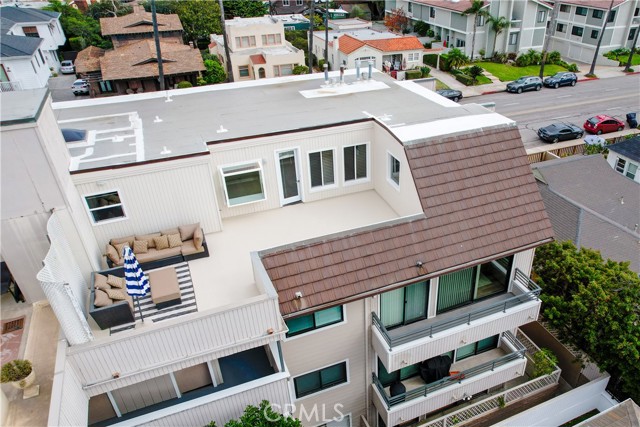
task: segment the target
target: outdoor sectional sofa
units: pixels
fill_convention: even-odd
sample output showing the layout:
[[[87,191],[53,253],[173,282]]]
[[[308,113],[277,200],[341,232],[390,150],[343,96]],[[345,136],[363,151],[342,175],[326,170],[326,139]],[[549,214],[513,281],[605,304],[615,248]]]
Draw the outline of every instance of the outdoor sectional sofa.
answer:
[[[132,249],[139,263],[145,268],[155,268],[179,262],[192,260],[209,256],[209,252],[202,228],[199,223],[195,223],[144,235],[132,235],[124,237],[111,239],[107,245],[105,253],[108,267],[122,266],[124,262],[122,255],[123,246],[127,245]]]
[[[99,327],[104,329],[132,322],[134,321],[134,310],[133,301],[131,297],[127,295],[126,288],[118,288],[124,285],[123,281],[116,287],[111,286],[107,281],[110,279],[117,278],[124,280],[124,267],[119,267],[99,272],[93,272],[91,278],[91,286],[89,304],[89,313]],[[120,300],[111,298],[105,289],[116,289],[121,290],[125,298]]]

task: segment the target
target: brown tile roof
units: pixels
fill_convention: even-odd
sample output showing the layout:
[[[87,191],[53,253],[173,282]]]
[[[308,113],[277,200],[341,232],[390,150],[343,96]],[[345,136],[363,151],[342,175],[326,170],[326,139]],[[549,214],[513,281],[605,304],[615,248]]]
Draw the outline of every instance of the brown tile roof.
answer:
[[[469,0],[461,0],[456,2],[449,0],[415,0],[415,3],[419,3],[427,5],[441,8],[451,10],[458,12],[463,12],[471,7],[473,1]],[[490,3],[490,0],[485,0],[484,4],[486,8]]]
[[[266,64],[266,61],[263,55],[261,54],[258,54],[254,55],[250,55],[250,59],[253,64]]]
[[[424,47],[417,37],[413,36],[409,36],[398,38],[396,37],[387,39],[371,40],[360,40],[350,35],[346,34],[339,38],[339,50],[345,54],[349,54],[366,45],[384,52],[390,52],[419,49],[423,51]]]
[[[106,50],[94,46],[90,46],[79,52],[74,63],[75,67],[77,73],[86,73],[100,71],[100,58],[104,56]]]
[[[501,256],[536,246],[553,238],[553,233],[525,153],[518,130],[512,128],[481,131],[444,139],[434,139],[405,146],[405,151],[423,209],[424,214],[387,223],[261,252],[262,262],[279,295],[281,313],[287,315],[309,308],[340,303],[344,300],[354,300],[412,281],[467,267],[482,259]],[[303,294],[302,307],[298,307],[294,297],[299,290]],[[424,270],[418,271],[416,261],[424,262]]]
[[[152,77],[158,76],[157,61],[154,40],[142,40],[113,50],[107,51],[100,61],[103,80],[117,80]],[[174,43],[161,43],[161,50],[163,58],[163,69],[165,76],[202,71],[205,69],[200,51],[187,46]]]
[[[149,33],[153,33],[152,14],[141,10],[137,10],[130,14],[119,17],[103,18],[100,19],[101,32],[103,36],[126,34]],[[177,14],[157,14],[158,32],[173,31],[182,31],[183,27]]]
[[[339,43],[339,50],[345,54],[349,54],[360,48],[366,44],[362,41],[357,39],[349,35],[343,35],[338,39]]]

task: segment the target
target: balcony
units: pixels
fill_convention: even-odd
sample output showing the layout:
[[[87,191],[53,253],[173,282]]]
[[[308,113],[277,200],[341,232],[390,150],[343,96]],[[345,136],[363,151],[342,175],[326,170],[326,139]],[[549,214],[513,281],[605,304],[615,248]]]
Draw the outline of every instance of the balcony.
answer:
[[[493,297],[440,315],[391,330],[387,330],[382,324],[376,314],[372,313],[372,344],[381,361],[390,372],[444,353],[460,346],[460,342],[474,342],[499,333],[508,329],[512,329],[537,319],[541,303],[539,299],[540,288],[520,270],[516,269],[510,292]]]
[[[527,362],[525,357],[526,347],[508,331],[503,334],[498,348],[463,360],[452,365],[450,371],[460,371],[455,374],[427,384],[419,377],[413,377],[403,381],[407,392],[391,397],[388,389],[381,384],[377,376],[373,373],[373,402],[386,424],[392,426],[428,413],[461,400],[465,395],[470,396],[524,375]]]
[[[509,29],[512,30],[520,30],[522,27],[522,20],[520,19],[513,18],[510,22]]]
[[[0,83],[0,92],[5,92],[18,91],[22,90],[21,82],[17,81],[12,82],[10,81],[3,81],[1,82]]]

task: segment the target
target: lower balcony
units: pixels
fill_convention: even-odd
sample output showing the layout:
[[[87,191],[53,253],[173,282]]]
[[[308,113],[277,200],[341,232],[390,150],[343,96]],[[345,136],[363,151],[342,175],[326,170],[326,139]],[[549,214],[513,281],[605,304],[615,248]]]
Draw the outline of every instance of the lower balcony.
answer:
[[[383,386],[377,376],[373,373],[373,403],[386,425],[391,427],[434,411],[466,398],[524,375],[526,367],[525,348],[510,332],[506,332],[502,335],[498,348],[465,359],[451,365],[450,375],[439,380],[428,384],[418,376],[401,381],[406,391],[403,393],[391,396],[389,387]]]

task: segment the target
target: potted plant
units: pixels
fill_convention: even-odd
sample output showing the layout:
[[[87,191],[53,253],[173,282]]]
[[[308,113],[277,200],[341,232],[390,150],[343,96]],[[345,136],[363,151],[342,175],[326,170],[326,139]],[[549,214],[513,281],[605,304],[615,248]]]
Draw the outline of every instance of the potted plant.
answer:
[[[29,360],[17,359],[2,365],[1,371],[0,382],[5,383],[9,383],[15,387],[20,389],[24,389],[32,385],[35,380],[35,372],[33,369],[32,364]]]

